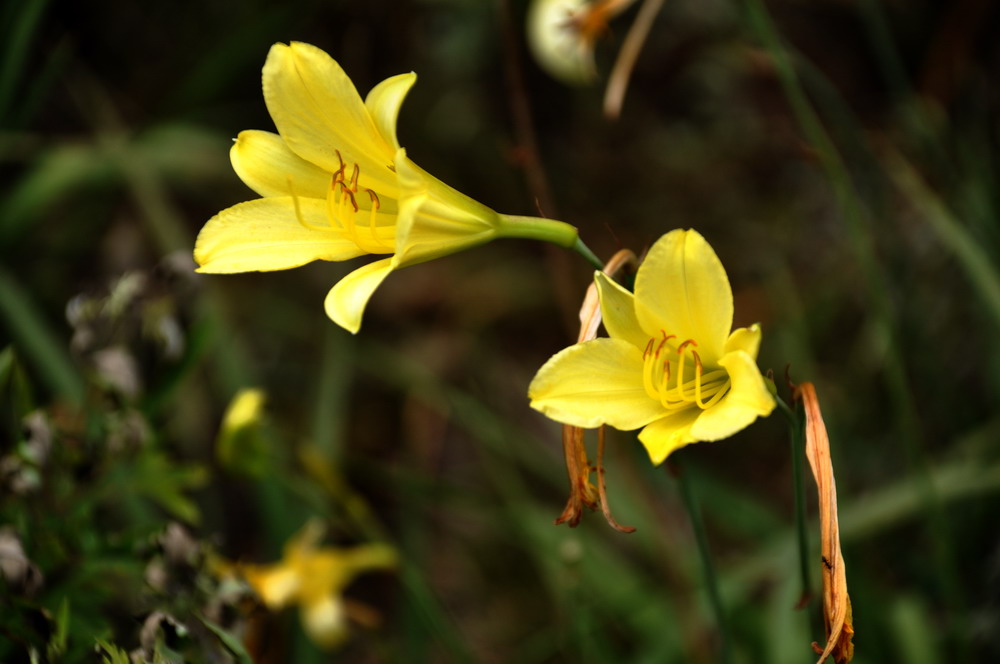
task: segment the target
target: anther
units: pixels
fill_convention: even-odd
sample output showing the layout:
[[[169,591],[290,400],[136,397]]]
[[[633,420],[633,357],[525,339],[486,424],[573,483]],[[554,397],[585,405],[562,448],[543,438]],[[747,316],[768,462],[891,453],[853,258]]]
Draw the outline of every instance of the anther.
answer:
[[[696,341],[692,339],[689,339],[681,343],[677,350],[678,355],[681,355],[686,347],[690,345],[697,347],[698,345]]]
[[[346,166],[339,150],[335,149],[335,153],[338,159],[340,165],[337,171],[333,175],[333,179],[334,183],[343,181],[345,176],[345,172]]]
[[[660,352],[669,339],[677,337],[674,335],[667,335],[664,330],[661,329],[661,333],[663,337],[662,341],[661,341],[656,350],[656,356],[659,356]]]
[[[359,207],[356,201],[353,191],[342,186],[342,192],[349,199],[355,213],[359,211]]]
[[[369,195],[374,206],[374,209],[377,210],[380,208],[380,202],[379,198],[375,192],[369,188],[364,189]]]
[[[643,360],[647,359],[651,354],[653,345],[655,341],[655,338],[650,338],[650,340],[648,341],[643,354]]]

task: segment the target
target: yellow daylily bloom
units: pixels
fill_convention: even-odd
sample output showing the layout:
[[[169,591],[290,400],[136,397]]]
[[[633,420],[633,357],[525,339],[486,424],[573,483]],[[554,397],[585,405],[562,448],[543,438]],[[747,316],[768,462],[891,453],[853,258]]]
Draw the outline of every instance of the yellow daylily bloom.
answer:
[[[269,566],[241,565],[239,569],[246,580],[268,608],[277,609],[298,604],[305,633],[319,646],[329,649],[340,645],[349,633],[342,593],[355,576],[367,570],[394,568],[397,561],[395,551],[384,545],[372,544],[346,549],[317,546],[324,530],[318,522],[310,522],[286,544],[282,561]]]
[[[578,243],[576,228],[561,222],[498,214],[426,173],[408,158],[396,135],[396,120],[403,100],[416,79],[415,73],[396,75],[375,86],[363,100],[341,67],[324,51],[307,43],[274,44],[263,67],[263,88],[266,105],[278,132],[241,131],[229,154],[236,174],[262,198],[236,204],[209,220],[197,238],[194,254],[200,272],[215,273],[280,270],[297,267],[315,260],[341,261],[367,254],[390,255],[355,270],[335,285],[326,298],[326,312],[333,321],[355,334],[360,328],[363,310],[374,291],[390,272],[504,237],[539,239],[572,248]]]
[[[586,428],[608,425],[626,431],[642,427],[639,437],[654,464],[660,464],[672,451],[693,442],[725,439],[771,411],[776,404],[756,364],[761,335],[759,325],[732,330],[733,298],[726,272],[711,247],[695,230],[675,230],[658,239],[637,272],[634,295],[599,272],[595,276],[605,328],[610,336],[570,346],[552,357],[539,371],[528,389],[532,406],[558,422]]]

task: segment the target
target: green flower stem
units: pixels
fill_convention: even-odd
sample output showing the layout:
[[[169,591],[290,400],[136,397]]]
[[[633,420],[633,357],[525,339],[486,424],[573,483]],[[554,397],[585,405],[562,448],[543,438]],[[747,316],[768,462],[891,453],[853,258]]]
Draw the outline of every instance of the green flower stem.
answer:
[[[601,272],[604,268],[602,261],[585,245],[581,239],[577,238],[576,242],[572,248],[592,265],[597,270]]]
[[[548,242],[577,252],[598,270],[603,270],[603,262],[580,240],[577,228],[564,222],[544,218],[510,215],[500,215],[500,221],[498,232],[499,237],[530,239]]]
[[[672,460],[676,468],[683,502],[687,511],[695,537],[701,563],[703,575],[711,606],[717,622],[721,645],[721,652],[719,661],[723,664],[730,664],[732,660],[731,641],[728,626],[728,620],[723,606],[702,517],[689,472],[681,460],[683,453],[672,456]]]
[[[801,592],[801,598],[800,602],[804,603],[811,595],[809,556],[806,521],[803,473],[805,440],[804,433],[804,419],[780,398],[776,396],[776,400],[789,425],[792,465],[796,535],[799,557]]]

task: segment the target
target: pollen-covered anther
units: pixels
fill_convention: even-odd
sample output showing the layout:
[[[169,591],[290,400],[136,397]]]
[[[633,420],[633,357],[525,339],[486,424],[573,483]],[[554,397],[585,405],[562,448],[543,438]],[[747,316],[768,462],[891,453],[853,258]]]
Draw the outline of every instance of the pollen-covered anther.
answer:
[[[346,165],[339,150],[335,149],[334,151],[338,159],[340,165],[337,171],[333,173],[331,188],[332,190],[338,182],[342,182],[344,179],[346,171]]]
[[[354,212],[357,213],[360,209],[357,202],[353,191],[345,187],[342,182],[341,192],[342,200],[345,199],[349,200]]]
[[[664,330],[661,330],[662,339],[657,347],[656,352],[656,356],[658,357],[661,351],[670,339],[676,338],[676,335],[667,335]]]

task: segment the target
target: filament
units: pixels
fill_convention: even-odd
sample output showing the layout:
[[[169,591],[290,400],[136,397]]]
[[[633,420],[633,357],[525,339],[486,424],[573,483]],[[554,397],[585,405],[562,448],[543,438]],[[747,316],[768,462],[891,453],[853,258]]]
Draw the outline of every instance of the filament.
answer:
[[[295,192],[293,184],[293,180],[291,175],[287,175],[286,179],[293,204],[294,211],[297,221],[305,228],[315,231],[321,231],[328,230],[319,226],[313,225],[306,221],[301,211],[299,199]]]

